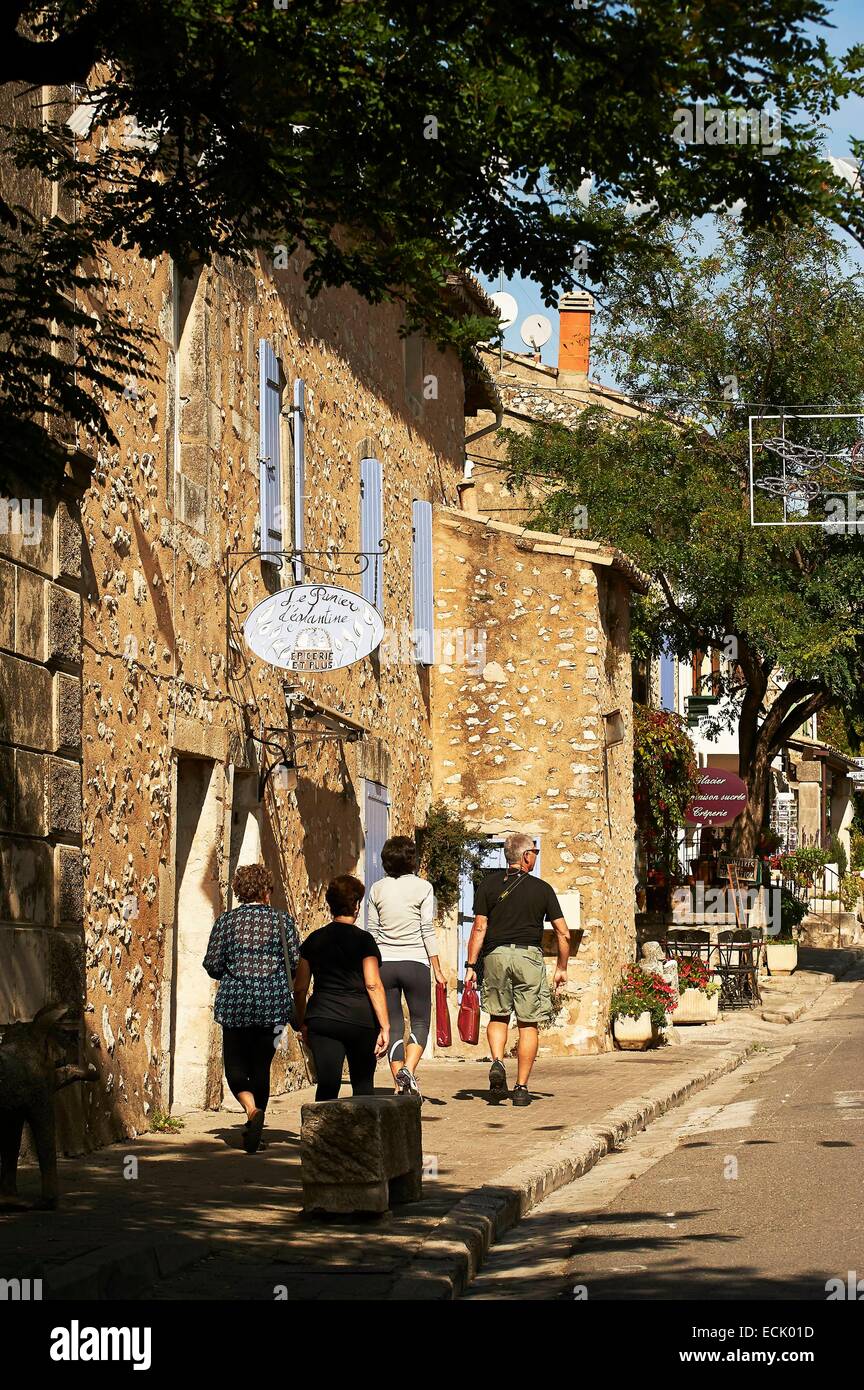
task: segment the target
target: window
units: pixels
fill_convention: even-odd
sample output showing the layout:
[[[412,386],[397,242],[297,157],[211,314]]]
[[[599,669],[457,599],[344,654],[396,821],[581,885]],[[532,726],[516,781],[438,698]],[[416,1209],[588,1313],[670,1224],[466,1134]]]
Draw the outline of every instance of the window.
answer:
[[[428,501],[414,500],[413,505],[412,557],[413,602],[413,616],[415,659],[419,665],[429,666],[433,665],[434,637],[433,552],[432,545],[432,505]]]
[[[664,652],[660,658],[660,706],[662,710],[675,712],[676,707],[675,678],[675,659],[671,654]]]
[[[361,474],[360,483],[360,549],[365,555],[365,567],[361,574],[361,592],[363,597],[377,608],[383,611],[383,556],[379,550],[383,535],[383,483],[381,462],[376,458],[362,458],[360,465]]]

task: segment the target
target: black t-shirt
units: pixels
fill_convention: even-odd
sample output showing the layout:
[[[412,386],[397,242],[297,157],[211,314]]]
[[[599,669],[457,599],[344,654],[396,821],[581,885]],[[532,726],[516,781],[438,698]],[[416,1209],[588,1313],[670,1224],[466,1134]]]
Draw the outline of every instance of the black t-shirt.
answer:
[[[528,947],[541,947],[544,920],[554,920],[564,916],[552,886],[534,875],[500,869],[489,873],[475,891],[474,913],[491,919],[484,941],[483,955],[497,946],[510,944]],[[504,899],[496,909],[496,902],[506,893]]]
[[[371,956],[381,962],[380,952],[371,934],[350,923],[332,922],[326,926],[313,932],[302,944],[300,954],[309,964],[313,977],[314,989],[306,1011],[307,1020],[323,1023],[329,1020],[377,1028],[378,1024],[364,983],[363,960]]]

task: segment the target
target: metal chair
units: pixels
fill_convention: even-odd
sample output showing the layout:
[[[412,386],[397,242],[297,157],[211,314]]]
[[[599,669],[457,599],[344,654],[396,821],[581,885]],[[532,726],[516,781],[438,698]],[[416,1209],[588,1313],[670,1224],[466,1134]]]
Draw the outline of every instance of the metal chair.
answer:
[[[759,943],[753,940],[753,932],[748,930],[718,932],[716,969],[721,981],[720,1008],[752,1007],[762,1002],[758,984],[758,958],[760,950]]]

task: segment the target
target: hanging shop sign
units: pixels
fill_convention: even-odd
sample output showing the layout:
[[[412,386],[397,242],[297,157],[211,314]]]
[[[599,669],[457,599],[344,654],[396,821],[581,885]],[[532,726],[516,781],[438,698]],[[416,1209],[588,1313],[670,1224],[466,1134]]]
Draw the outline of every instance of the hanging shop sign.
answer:
[[[383,637],[383,621],[377,609],[356,593],[331,585],[309,584],[295,586],[269,596],[256,605],[243,625],[244,637],[253,652],[271,665],[295,672],[328,671],[346,667],[362,659],[377,648]]]
[[[685,810],[685,820],[687,824],[700,827],[720,827],[732,824],[747,806],[747,788],[745,782],[735,773],[714,769],[704,769],[699,776],[696,794]]]

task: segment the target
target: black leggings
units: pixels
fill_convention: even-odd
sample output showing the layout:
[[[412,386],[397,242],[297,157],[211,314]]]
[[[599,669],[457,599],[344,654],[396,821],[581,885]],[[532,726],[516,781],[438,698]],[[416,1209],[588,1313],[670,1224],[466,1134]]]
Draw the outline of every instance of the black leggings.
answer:
[[[346,1056],[353,1095],[372,1095],[374,1090],[374,1074],[376,1065],[375,1046],[379,1032],[379,1028],[321,1019],[308,1021],[308,1044],[313,1056],[317,1075],[316,1102],[338,1098],[342,1077],[343,1066]]]
[[[270,1071],[279,1035],[272,1026],[223,1027],[223,1050],[225,1075],[230,1089],[236,1098],[240,1092],[251,1092],[257,1108],[265,1110],[269,1101],[270,1089]]]
[[[408,1009],[410,1022],[410,1039],[423,1049],[429,1037],[431,1013],[431,973],[429,965],[414,961],[384,961],[379,969],[385,989],[390,1027],[391,1042],[389,1056],[391,1062],[404,1061],[404,1016],[402,1010],[402,999],[403,993]]]

